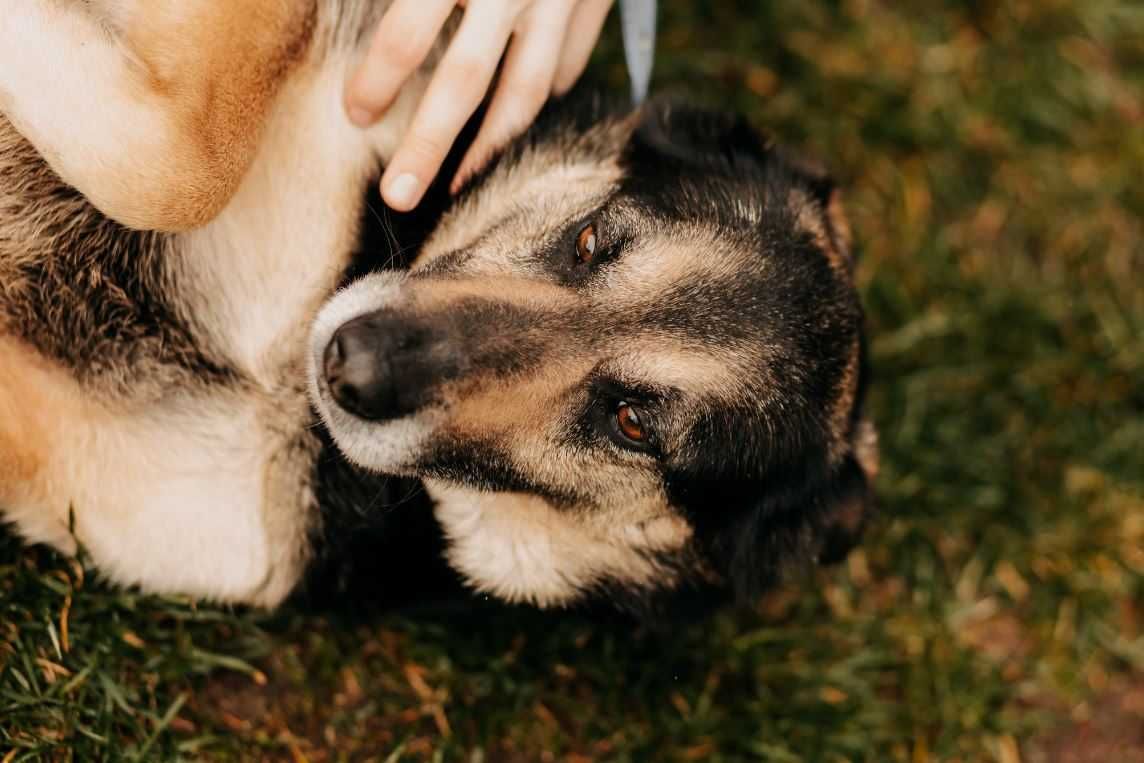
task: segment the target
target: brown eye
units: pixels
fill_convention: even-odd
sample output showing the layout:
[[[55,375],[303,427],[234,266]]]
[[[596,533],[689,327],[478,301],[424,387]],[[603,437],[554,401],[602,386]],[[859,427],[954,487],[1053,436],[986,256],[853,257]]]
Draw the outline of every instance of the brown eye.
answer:
[[[647,434],[643,424],[637,412],[627,402],[620,402],[616,412],[617,425],[624,436],[636,443],[646,442]]]
[[[597,239],[595,229],[593,224],[589,223],[582,228],[577,237],[576,244],[576,252],[579,262],[584,263],[590,263],[596,253],[597,243]]]

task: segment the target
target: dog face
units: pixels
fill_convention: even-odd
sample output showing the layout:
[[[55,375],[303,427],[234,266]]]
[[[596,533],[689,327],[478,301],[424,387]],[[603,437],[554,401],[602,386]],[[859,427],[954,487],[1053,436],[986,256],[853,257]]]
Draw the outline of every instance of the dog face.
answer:
[[[466,192],[429,240],[409,274],[371,274],[341,291],[321,312],[312,335],[310,378],[316,407],[343,454],[364,469],[419,477],[433,496],[450,544],[449,560],[476,588],[510,599],[556,606],[602,588],[647,594],[699,582],[730,582],[747,594],[770,582],[789,558],[822,553],[827,542],[856,535],[862,524],[874,462],[872,431],[859,415],[862,360],[861,312],[852,283],[848,233],[834,192],[828,180],[766,145],[743,122],[655,102],[634,115],[601,118],[586,129],[556,114],[508,151]]]

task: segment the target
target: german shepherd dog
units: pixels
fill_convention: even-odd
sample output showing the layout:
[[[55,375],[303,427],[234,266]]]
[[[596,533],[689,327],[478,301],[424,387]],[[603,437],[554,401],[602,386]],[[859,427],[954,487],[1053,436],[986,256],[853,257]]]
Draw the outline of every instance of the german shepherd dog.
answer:
[[[874,430],[863,416],[864,346],[848,229],[834,186],[821,172],[771,145],[736,118],[657,101],[636,111],[605,108],[599,98],[568,99],[492,162],[445,212],[407,271],[383,270],[356,256],[366,191],[407,126],[434,57],[374,129],[360,131],[341,116],[342,83],[387,3],[364,0],[8,0],[0,40],[0,513],[24,538],[72,551],[77,540],[109,580],[150,590],[272,607],[299,586],[337,507],[368,514],[389,476],[415,480],[424,489],[450,567],[473,588],[506,600],[561,607],[599,593],[639,599],[710,586],[756,592],[793,560],[816,558],[855,539],[867,514],[876,462]],[[399,573],[367,582],[380,591],[404,585]],[[405,542],[391,533],[386,550]]]

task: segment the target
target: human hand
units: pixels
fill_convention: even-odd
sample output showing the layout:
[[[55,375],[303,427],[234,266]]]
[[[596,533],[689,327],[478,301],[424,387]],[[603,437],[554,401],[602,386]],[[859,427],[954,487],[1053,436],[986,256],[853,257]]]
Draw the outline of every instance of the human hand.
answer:
[[[433,75],[407,133],[385,170],[380,186],[387,205],[403,212],[415,207],[444,160],[452,144],[487,92],[507,47],[503,68],[486,115],[450,186],[453,192],[499,147],[529,126],[551,94],[561,94],[569,90],[584,70],[613,0],[466,0],[463,21]],[[391,104],[406,80],[421,65],[458,0],[395,0],[380,22],[365,58],[350,78],[345,95],[345,107],[352,121],[362,127],[374,123]]]

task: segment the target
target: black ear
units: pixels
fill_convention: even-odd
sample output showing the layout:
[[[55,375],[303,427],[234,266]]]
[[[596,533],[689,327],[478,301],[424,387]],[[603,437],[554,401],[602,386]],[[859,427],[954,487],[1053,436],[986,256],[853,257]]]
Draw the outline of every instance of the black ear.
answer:
[[[796,185],[825,209],[837,195],[837,184],[824,165],[818,161],[799,154],[784,147],[777,146],[772,149],[773,156],[783,164]]]
[[[856,455],[848,455],[838,466],[809,473],[780,476],[758,487],[758,493],[730,511],[732,519],[721,527],[715,528],[706,542],[712,567],[732,586],[738,601],[751,602],[779,581],[792,566],[809,561],[828,563],[840,561],[857,544],[872,513],[874,504],[870,476]]]
[[[669,99],[653,99],[642,107],[625,157],[630,173],[658,189],[691,171],[715,172],[783,190],[798,189],[814,204],[832,243],[847,260],[852,259],[852,236],[836,182],[822,164],[774,144],[742,116],[734,113],[702,109]]]
[[[766,160],[770,151],[770,143],[740,115],[696,108],[668,99],[653,99],[642,107],[637,125],[632,135],[631,150],[635,161],[641,159],[697,168],[733,170],[747,163],[758,165]]]

